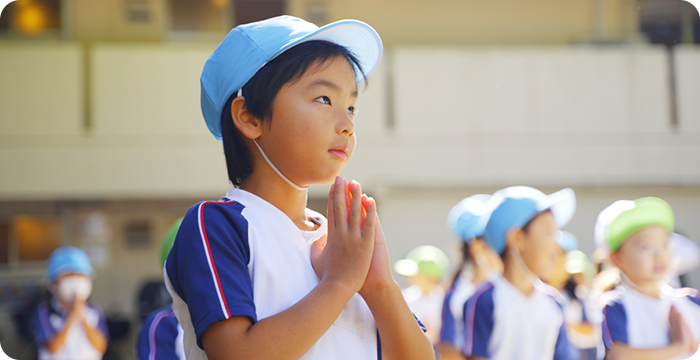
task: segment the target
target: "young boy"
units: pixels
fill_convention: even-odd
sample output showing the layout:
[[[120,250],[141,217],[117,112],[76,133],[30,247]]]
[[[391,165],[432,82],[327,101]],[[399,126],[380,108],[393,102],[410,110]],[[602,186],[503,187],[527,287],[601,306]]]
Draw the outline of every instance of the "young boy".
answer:
[[[464,340],[464,330],[463,311],[464,305],[478,287],[493,276],[502,272],[503,265],[501,258],[487,246],[483,239],[483,235],[490,213],[486,205],[491,196],[483,194],[478,194],[464,199],[452,208],[448,214],[447,225],[461,241],[462,262],[458,267],[451,284],[446,293],[442,308],[442,319],[438,349],[443,360],[460,360],[464,358],[461,351]]]
[[[378,220],[374,200],[363,195],[359,184],[337,177],[350,158],[355,146],[354,117],[359,83],[378,65],[382,51],[381,39],[371,27],[359,21],[345,20],[320,27],[288,15],[235,27],[206,62],[201,78],[203,115],[214,137],[223,141],[229,177],[234,186],[221,201],[206,201],[192,207],[186,214],[165,266],[165,281],[173,300],[173,309],[185,333],[184,346],[187,359],[434,359],[432,346],[406,304],[391,272],[384,236]],[[308,185],[332,183],[328,208],[328,219],[306,208]]]
[[[184,332],[177,319],[172,309],[172,304],[168,304],[167,306],[153,311],[144,319],[138,338],[135,350],[135,354],[139,360],[185,360],[183,340]],[[182,222],[182,218],[178,218],[169,228],[161,245],[160,254],[160,264],[162,268],[174,243],[176,235]]]
[[[53,296],[49,301],[39,305],[37,309],[33,324],[34,337],[38,348],[38,360],[44,360],[100,360],[107,349],[108,334],[105,317],[101,310],[87,302],[92,290],[92,278],[93,270],[89,257],[84,251],[74,247],[62,247],[55,250],[48,259],[47,276],[50,284],[49,289]]]
[[[606,239],[609,246],[611,263],[620,269],[621,285],[614,290],[605,294],[607,305],[603,309],[604,320],[602,325],[603,337],[607,350],[606,359],[681,359],[686,358],[697,351],[700,338],[700,298],[696,289],[673,289],[663,281],[668,271],[672,254],[669,244],[669,237],[674,227],[674,214],[668,203],[658,198],[648,197],[630,201],[619,201],[608,207],[616,209],[617,214],[606,228]]]
[[[479,288],[464,306],[465,334],[464,355],[471,359],[484,359],[501,360],[512,359],[529,360],[558,359],[576,359],[576,354],[568,341],[561,304],[556,299],[561,295],[554,289],[539,280],[547,280],[551,276],[559,249],[557,233],[560,227],[569,222],[575,210],[575,195],[571,189],[565,189],[548,196],[533,188],[518,186],[501,190],[493,194],[494,208],[486,227],[484,239],[489,246],[503,258],[504,268],[502,276],[495,276]]]

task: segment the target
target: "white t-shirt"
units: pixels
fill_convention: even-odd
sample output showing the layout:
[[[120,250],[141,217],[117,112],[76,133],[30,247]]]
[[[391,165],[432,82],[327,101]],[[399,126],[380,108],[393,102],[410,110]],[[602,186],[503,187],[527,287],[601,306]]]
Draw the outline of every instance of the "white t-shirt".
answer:
[[[184,348],[188,360],[207,360],[201,345],[201,335],[211,324],[236,316],[247,316],[254,322],[284,311],[306,296],[320,282],[310,262],[310,247],[313,241],[327,233],[326,219],[320,214],[307,210],[320,226],[312,235],[301,230],[282,212],[271,204],[253,194],[240,189],[232,189],[221,201],[200,203],[190,208],[184,218],[165,266],[165,279],[167,288],[173,299],[173,310],[184,331]],[[332,326],[301,359],[378,359],[377,329],[371,312],[360,295],[355,294]]]
[[[604,320],[602,325],[603,339],[606,347],[611,348],[616,341],[634,348],[645,349],[658,348],[667,346],[670,342],[668,335],[670,309],[672,305],[676,307],[690,328],[696,341],[700,341],[700,296],[697,290],[689,288],[674,289],[667,285],[663,285],[660,290],[660,295],[658,299],[645,295],[630,287],[623,284],[603,295],[603,300],[606,304],[603,309]],[[678,358],[686,358],[692,354],[686,354]]]
[[[419,285],[412,285],[402,290],[402,294],[408,306],[415,316],[420,319],[428,330],[427,335],[435,344],[439,338],[439,332],[441,325],[441,309],[445,294],[444,290],[437,283],[430,292],[425,295]]]
[[[510,360],[577,359],[579,354],[570,344],[567,336],[561,304],[556,300],[561,296],[556,289],[537,280],[535,288],[530,296],[526,296],[500,275],[484,283],[467,302],[464,307],[465,327],[465,340],[463,352],[466,357],[475,356],[495,360]]]

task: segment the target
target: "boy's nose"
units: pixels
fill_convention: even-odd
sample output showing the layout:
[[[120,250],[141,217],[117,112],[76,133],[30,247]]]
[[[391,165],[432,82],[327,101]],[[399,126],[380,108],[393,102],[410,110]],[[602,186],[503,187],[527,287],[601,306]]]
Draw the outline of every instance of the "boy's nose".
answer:
[[[342,113],[337,116],[338,120],[337,130],[339,134],[346,134],[350,136],[354,133],[354,122],[348,113],[343,111]]]

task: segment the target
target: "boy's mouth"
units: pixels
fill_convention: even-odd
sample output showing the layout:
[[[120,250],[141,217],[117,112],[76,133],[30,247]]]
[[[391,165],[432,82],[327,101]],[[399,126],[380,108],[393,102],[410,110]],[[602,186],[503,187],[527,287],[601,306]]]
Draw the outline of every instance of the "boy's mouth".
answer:
[[[343,159],[347,159],[347,155],[348,147],[347,145],[343,145],[329,150],[328,152],[337,157]]]
[[[666,272],[666,266],[664,265],[655,265],[653,269],[654,273],[658,274],[662,274]]]

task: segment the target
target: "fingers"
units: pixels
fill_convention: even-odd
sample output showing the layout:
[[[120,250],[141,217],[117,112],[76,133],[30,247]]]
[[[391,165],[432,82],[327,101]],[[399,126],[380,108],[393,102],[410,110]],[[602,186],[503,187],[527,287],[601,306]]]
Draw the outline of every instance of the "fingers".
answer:
[[[364,225],[362,229],[362,235],[364,239],[368,236],[373,238],[375,233],[375,228],[377,224],[376,202],[373,198],[368,198],[365,196],[365,200],[363,204],[366,209],[367,213],[366,219]]]
[[[347,229],[347,218],[348,214],[346,206],[346,201],[347,185],[346,180],[338,176],[333,186],[333,202],[329,206],[333,206],[333,216],[335,228],[339,230],[343,230]]]
[[[332,184],[329,193],[329,197],[327,205],[327,210],[328,232],[332,231],[331,229],[335,229],[334,200],[335,196],[334,198],[335,190],[334,192],[335,184]]]
[[[351,181],[348,187],[352,196],[351,204],[350,208],[349,229],[360,229],[361,225],[362,215],[362,196],[360,184],[355,181]],[[347,196],[350,197],[350,194],[346,192]]]

